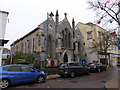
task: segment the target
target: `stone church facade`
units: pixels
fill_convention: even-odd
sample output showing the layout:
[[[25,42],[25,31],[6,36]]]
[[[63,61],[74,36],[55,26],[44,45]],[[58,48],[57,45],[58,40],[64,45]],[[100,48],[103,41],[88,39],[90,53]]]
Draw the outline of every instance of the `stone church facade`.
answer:
[[[46,20],[33,30],[26,35],[12,43],[11,46],[11,50],[14,52],[32,53],[34,53],[35,57],[35,62],[42,70],[46,63],[46,60],[51,58],[52,59],[57,59],[59,64],[62,63],[66,62],[70,62],[74,61],[79,62],[80,59],[85,59],[84,53],[81,53],[84,51],[82,47],[82,39],[80,31],[75,29],[75,23],[73,18],[71,26],[67,18],[67,13],[64,14],[65,16],[63,20],[61,21],[59,21],[59,17],[58,10],[56,11],[55,20],[52,18],[54,17],[52,12],[49,14],[47,20]]]

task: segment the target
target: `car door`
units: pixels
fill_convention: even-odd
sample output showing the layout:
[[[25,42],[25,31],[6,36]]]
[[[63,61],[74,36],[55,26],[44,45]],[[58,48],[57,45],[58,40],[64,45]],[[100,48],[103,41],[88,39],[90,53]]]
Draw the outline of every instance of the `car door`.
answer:
[[[14,84],[19,83],[24,81],[23,76],[24,78],[24,74],[22,72],[21,66],[10,66],[10,68],[7,73],[8,76],[11,81],[11,83],[16,83]]]
[[[79,72],[80,74],[84,73],[85,69],[84,71],[84,65],[83,67],[80,63],[79,68]]]
[[[75,72],[77,73],[75,74],[81,74],[83,71],[83,67],[78,63],[73,63],[73,66],[71,67],[73,67]]]
[[[32,67],[26,66],[22,66],[22,72],[24,75],[24,80],[27,82],[31,82],[36,80],[38,71],[37,71]]]

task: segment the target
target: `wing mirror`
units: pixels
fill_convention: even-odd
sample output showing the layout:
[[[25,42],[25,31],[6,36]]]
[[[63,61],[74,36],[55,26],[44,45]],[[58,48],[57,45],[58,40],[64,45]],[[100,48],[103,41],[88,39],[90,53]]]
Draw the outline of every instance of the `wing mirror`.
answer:
[[[31,69],[31,72],[35,72],[35,70],[33,69]]]

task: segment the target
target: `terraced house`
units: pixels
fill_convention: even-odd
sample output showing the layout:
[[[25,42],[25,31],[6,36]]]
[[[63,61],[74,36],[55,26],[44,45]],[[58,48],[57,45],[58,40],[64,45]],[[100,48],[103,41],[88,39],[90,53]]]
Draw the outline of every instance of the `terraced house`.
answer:
[[[46,20],[35,28],[35,29],[30,32],[26,35],[12,43],[11,46],[11,50],[14,52],[32,53],[34,53],[35,57],[35,63],[42,69],[46,64],[45,65],[46,60],[50,59],[54,59],[58,60],[58,64],[65,62],[78,61],[81,59],[85,59],[85,57],[79,52],[83,51],[82,47],[80,46],[82,45],[81,40],[82,39],[81,34],[79,30],[75,30],[75,23],[73,18],[72,23],[72,27],[70,24],[67,18],[67,13],[64,14],[65,16],[63,20],[61,21],[59,21],[59,17],[58,10],[56,11],[55,20],[52,18],[54,17],[52,12],[49,14],[47,20]]]

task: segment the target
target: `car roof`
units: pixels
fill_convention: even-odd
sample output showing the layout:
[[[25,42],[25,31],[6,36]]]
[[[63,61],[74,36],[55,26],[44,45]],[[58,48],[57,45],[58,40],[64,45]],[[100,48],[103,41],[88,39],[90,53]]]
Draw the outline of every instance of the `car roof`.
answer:
[[[78,62],[65,62],[67,63],[63,63],[60,65],[65,64],[81,64]]]
[[[65,62],[68,63],[80,63],[78,62]]]
[[[29,65],[17,64],[13,64],[9,65],[5,65],[1,67],[12,66],[22,66],[33,67]]]
[[[101,64],[103,63],[95,62],[93,62],[91,63],[88,64]]]

